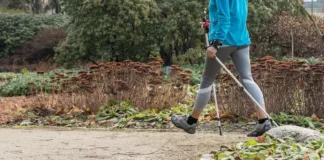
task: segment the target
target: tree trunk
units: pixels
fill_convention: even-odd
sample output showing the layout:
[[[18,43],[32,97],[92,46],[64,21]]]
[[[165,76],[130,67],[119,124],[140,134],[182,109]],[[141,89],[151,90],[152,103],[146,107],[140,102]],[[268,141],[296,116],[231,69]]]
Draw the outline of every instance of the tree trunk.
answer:
[[[40,0],[35,0],[33,9],[33,13],[36,14],[40,14],[42,9],[42,1]]]
[[[55,5],[55,11],[58,15],[61,11],[60,1],[58,0],[53,0],[53,1]]]

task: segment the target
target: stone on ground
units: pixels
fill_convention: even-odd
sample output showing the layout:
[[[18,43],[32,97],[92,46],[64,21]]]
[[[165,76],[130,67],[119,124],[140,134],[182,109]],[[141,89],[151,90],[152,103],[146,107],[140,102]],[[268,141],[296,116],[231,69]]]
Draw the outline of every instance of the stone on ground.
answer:
[[[289,125],[284,125],[286,126],[281,126],[273,128],[266,133],[270,135],[270,136],[274,136],[273,137],[282,139],[286,137],[291,135],[295,135],[296,142],[304,142],[310,140],[324,140],[324,136],[321,132],[311,129],[301,127],[297,126]]]

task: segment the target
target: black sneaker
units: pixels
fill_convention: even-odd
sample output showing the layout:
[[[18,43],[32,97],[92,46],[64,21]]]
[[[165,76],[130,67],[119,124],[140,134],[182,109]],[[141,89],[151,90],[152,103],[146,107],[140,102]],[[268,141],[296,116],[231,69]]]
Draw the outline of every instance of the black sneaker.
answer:
[[[250,137],[257,137],[261,136],[272,128],[271,125],[270,120],[266,120],[265,122],[261,124],[257,124],[256,128],[246,136]]]
[[[178,117],[177,115],[173,115],[171,118],[172,123],[178,128],[182,129],[186,132],[190,134],[195,134],[196,130],[196,124],[190,125],[187,123],[187,119],[188,117],[186,116],[182,117]]]

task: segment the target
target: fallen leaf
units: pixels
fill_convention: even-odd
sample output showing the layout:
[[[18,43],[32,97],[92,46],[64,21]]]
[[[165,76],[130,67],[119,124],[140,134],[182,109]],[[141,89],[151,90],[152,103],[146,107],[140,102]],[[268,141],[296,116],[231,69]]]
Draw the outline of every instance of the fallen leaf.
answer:
[[[217,116],[217,113],[215,112],[213,112],[209,115],[213,118]]]
[[[29,120],[23,120],[20,124],[20,126],[27,126],[31,124],[32,122]]]
[[[169,117],[165,117],[164,120],[166,121],[170,121],[172,119]]]
[[[91,112],[91,108],[87,107],[86,110],[86,112]]]
[[[78,107],[74,107],[72,113],[75,114],[82,112],[81,111]]]
[[[319,122],[321,120],[315,115],[317,114],[314,114],[310,117],[312,118],[312,122]]]
[[[305,160],[310,160],[309,156],[306,156],[302,159]]]
[[[256,141],[259,143],[264,143],[265,141],[265,137],[264,136],[260,136],[256,138]]]
[[[213,118],[210,116],[208,116],[204,119],[207,121],[211,121]]]

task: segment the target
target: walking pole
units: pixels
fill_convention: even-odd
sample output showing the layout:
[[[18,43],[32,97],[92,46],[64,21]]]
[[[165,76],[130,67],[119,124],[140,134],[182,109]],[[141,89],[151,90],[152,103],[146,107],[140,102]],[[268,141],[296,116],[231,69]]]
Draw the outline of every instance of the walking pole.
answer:
[[[216,92],[217,92],[215,83],[214,81],[212,88],[213,86],[213,93],[215,104],[216,110],[217,116],[216,114],[218,122],[219,133],[222,137],[222,130],[220,117],[218,105]],[[206,47],[209,46],[208,34],[208,30],[206,33],[205,31],[206,46]],[[206,22],[206,19],[204,18],[203,17],[203,22],[207,23]]]

